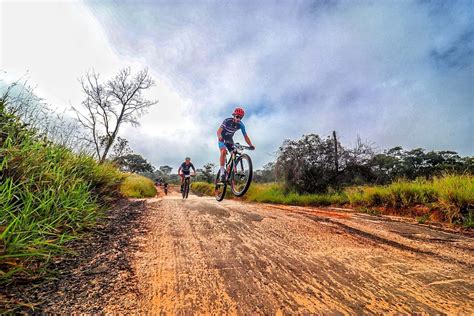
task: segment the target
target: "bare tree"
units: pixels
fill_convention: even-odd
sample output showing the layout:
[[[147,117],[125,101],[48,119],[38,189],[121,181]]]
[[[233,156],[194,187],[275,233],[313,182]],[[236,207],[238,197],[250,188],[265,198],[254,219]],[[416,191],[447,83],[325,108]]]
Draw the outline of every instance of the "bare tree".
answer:
[[[154,82],[150,76],[147,69],[145,69],[132,76],[130,68],[121,69],[115,77],[104,84],[99,81],[99,75],[93,71],[86,74],[87,75],[79,80],[86,97],[82,103],[81,111],[74,107],[79,122],[89,133],[87,140],[94,146],[96,154],[101,163],[105,160],[117,137],[121,125],[125,123],[129,123],[133,125],[139,125],[138,118],[144,114],[149,107],[157,103],[157,101],[147,99],[143,96],[143,92],[153,86]]]

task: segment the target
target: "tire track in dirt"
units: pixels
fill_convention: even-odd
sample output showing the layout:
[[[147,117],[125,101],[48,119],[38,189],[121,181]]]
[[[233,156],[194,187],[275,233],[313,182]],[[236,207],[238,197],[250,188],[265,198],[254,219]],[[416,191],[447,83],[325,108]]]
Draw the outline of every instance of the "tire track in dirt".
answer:
[[[139,304],[143,311],[154,313],[236,313],[241,314],[266,313],[382,313],[391,312],[414,313],[468,313],[474,309],[473,298],[474,289],[472,248],[473,242],[471,237],[441,232],[424,227],[356,214],[333,211],[315,210],[316,215],[301,209],[287,210],[266,205],[226,201],[218,203],[212,199],[192,196],[184,202],[175,193],[165,198],[149,200],[146,224],[150,233],[143,238],[142,251],[135,253],[135,266],[141,298]],[[439,239],[435,243],[429,239]]]
[[[440,255],[430,251],[423,250],[395,241],[383,238],[378,236],[350,226],[339,222],[334,222],[327,218],[323,218],[306,215],[306,217],[317,222],[323,221],[330,222],[335,224],[341,229],[352,235],[359,236],[360,238],[364,238],[371,242],[375,245],[385,245],[400,249],[401,250],[413,252],[430,256],[435,257],[440,260],[443,260],[452,263],[457,263],[461,265],[464,265],[469,268],[473,268],[473,263],[468,262],[461,260],[454,259],[451,257]],[[472,251],[472,249],[464,247],[458,247],[468,251]],[[438,239],[435,241],[444,241]]]
[[[152,230],[155,234],[148,239],[143,258],[138,253],[137,275],[145,282],[142,287],[144,295],[144,306],[154,306],[153,310],[160,311],[166,311],[176,313],[183,310],[190,310],[201,313],[207,313],[213,310],[232,310],[233,303],[227,296],[225,291],[218,286],[224,283],[216,272],[207,268],[205,257],[207,256],[202,251],[191,224],[186,218],[188,212],[179,205],[179,199],[162,202],[158,202],[151,207],[152,212],[157,212],[161,214],[159,222],[152,223]],[[146,256],[150,254],[147,250],[152,252],[153,260]]]

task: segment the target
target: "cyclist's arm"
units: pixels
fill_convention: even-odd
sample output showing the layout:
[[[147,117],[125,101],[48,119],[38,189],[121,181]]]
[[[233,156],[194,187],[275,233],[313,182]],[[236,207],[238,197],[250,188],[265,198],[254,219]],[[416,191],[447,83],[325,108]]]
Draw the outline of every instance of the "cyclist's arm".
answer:
[[[246,132],[245,126],[242,121],[241,123],[240,121],[240,127],[245,140],[249,146],[254,148],[255,150],[255,146],[252,143]]]
[[[196,171],[194,166],[191,162],[191,168],[193,169],[193,173],[195,176],[196,172]]]
[[[182,168],[182,166],[180,166],[177,173],[179,174],[177,175],[179,175]]]
[[[249,146],[254,148],[255,150],[255,147],[252,143],[250,139],[246,133],[244,136],[244,138],[245,140]]]
[[[221,126],[217,131],[217,136],[219,141],[223,141],[222,133],[223,129]]]

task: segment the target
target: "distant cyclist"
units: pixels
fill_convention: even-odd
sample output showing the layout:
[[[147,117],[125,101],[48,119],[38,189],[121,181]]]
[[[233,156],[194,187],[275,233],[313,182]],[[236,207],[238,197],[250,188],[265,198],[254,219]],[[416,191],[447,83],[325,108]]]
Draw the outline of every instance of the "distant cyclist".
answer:
[[[192,167],[193,171],[193,175],[195,175],[195,168],[193,164],[191,163],[191,159],[190,157],[186,157],[185,160],[186,161],[182,163],[178,170],[178,174],[181,178],[181,193],[183,190],[184,178],[185,176],[190,174],[190,170]]]
[[[227,151],[232,151],[234,146],[232,145],[234,144],[233,137],[235,132],[240,129],[241,130],[245,140],[249,146],[253,149],[255,148],[247,134],[243,122],[241,121],[245,114],[244,110],[239,107],[234,109],[232,115],[233,117],[225,119],[218,130],[217,132],[219,151],[220,149],[220,166],[221,182],[225,181],[226,176],[225,163],[226,159]]]

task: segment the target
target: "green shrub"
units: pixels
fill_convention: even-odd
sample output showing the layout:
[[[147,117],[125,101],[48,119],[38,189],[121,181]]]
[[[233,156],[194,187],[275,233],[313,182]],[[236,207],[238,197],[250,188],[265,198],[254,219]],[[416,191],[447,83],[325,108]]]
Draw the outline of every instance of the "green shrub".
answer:
[[[156,188],[152,180],[146,177],[140,175],[134,174],[129,174],[124,180],[120,186],[120,191],[124,196],[129,197],[135,198],[154,197],[157,192]]]

